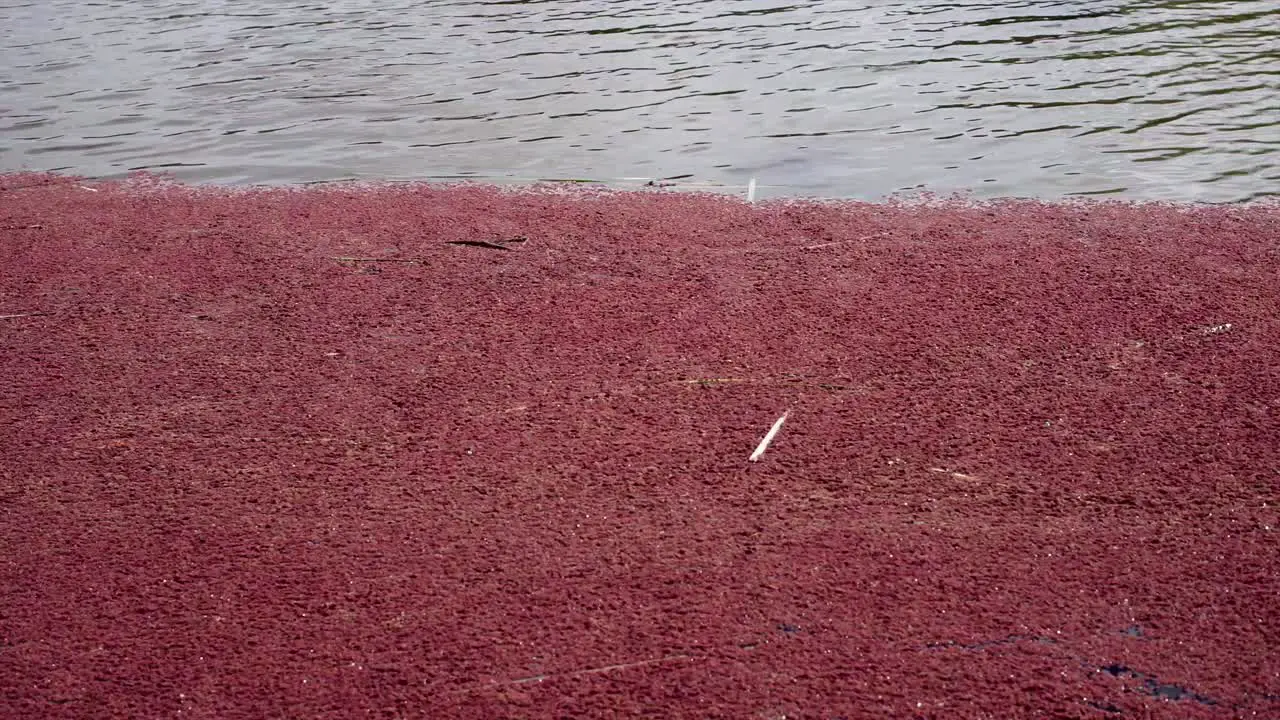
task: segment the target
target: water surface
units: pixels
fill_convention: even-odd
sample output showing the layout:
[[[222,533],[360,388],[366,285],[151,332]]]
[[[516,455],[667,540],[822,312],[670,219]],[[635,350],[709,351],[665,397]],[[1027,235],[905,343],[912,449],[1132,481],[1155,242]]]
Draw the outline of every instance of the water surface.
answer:
[[[1074,0],[1009,2],[728,0],[343,0],[332,2],[177,0],[0,0],[0,168],[66,171],[113,178],[138,169],[169,171],[186,180],[223,183],[296,183],[358,178],[399,179],[470,177],[494,180],[666,178],[738,186],[757,176],[763,193],[873,198],[918,189],[1045,197],[1098,194],[1191,201],[1241,201],[1280,193],[1280,4],[1273,0]]]

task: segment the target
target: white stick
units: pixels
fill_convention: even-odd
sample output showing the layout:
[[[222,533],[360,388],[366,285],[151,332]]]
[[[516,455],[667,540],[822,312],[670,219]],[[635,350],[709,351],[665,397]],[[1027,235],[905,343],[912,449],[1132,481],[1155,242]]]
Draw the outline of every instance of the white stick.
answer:
[[[749,203],[753,203],[755,199],[756,189],[756,180],[753,176],[749,181],[747,189],[747,200]]]
[[[749,458],[749,462],[757,462],[768,447],[782,426],[789,414],[789,410],[779,417],[775,422]]]

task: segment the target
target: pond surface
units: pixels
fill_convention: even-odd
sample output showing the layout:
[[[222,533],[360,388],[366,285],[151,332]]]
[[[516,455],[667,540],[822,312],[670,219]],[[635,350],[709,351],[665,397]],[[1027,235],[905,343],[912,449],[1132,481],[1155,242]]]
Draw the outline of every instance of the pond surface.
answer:
[[[369,179],[469,178],[522,182],[545,178],[589,178],[624,184],[639,178],[676,178],[681,184],[741,186],[758,177],[760,194],[877,198],[903,190],[970,191],[980,196],[1119,195],[1123,197],[1218,202],[1243,201],[1280,193],[1280,3],[1276,0],[1148,1],[732,0],[345,0],[291,3],[277,0],[0,0],[0,169],[59,170],[109,178],[148,168],[191,181],[244,184]]]

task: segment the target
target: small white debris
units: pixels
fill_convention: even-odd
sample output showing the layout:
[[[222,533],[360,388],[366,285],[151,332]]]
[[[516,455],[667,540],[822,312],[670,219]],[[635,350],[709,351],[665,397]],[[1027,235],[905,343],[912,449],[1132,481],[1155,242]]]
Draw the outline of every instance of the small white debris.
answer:
[[[746,198],[748,203],[754,203],[756,192],[756,180],[753,176],[749,181],[747,188],[747,194]]]
[[[1206,334],[1216,334],[1226,332],[1232,329],[1232,323],[1225,323],[1204,328],[1203,331]]]
[[[789,414],[789,410],[777,419],[768,432],[751,455],[749,459],[750,462],[757,462],[763,454],[779,431]]]

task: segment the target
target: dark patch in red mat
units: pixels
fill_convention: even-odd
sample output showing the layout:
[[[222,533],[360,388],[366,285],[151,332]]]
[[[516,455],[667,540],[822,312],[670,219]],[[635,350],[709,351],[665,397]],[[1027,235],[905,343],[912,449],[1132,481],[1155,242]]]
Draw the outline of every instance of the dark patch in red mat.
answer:
[[[1100,204],[745,204],[726,198],[658,193],[604,194],[417,187],[225,191],[137,181],[89,186],[58,176],[0,176],[0,343],[6,380],[0,393],[0,700],[14,717],[684,717],[1280,717],[1278,478],[1280,471],[1280,208]],[[519,237],[518,252],[487,252],[445,244]],[[758,464],[746,458],[785,410],[788,420]]]

